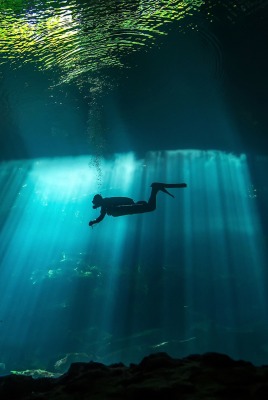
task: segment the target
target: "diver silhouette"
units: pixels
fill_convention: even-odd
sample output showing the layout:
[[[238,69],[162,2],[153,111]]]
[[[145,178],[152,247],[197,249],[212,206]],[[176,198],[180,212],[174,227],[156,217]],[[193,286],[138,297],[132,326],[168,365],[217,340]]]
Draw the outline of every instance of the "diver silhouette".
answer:
[[[95,195],[92,201],[93,205],[93,209],[101,208],[100,214],[98,218],[89,222],[89,227],[102,221],[106,214],[115,217],[134,214],[144,213],[154,211],[156,208],[156,197],[159,190],[169,195],[174,198],[172,194],[167,191],[167,188],[184,188],[188,186],[184,183],[177,184],[173,184],[159,183],[156,182],[151,184],[151,193],[148,202],[142,201],[134,202],[133,199],[126,197],[116,197],[104,198],[99,194]]]

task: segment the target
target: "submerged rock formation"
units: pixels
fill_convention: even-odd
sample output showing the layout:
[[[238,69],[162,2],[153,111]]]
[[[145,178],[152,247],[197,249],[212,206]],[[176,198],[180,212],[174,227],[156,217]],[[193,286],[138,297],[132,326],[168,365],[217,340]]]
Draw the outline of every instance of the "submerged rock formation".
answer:
[[[268,398],[268,366],[257,367],[249,362],[232,360],[228,355],[213,353],[206,353],[202,355],[193,355],[180,359],[175,359],[164,353],[156,353],[146,357],[138,364],[131,364],[127,366],[121,363],[106,366],[100,363],[93,362],[72,364],[68,372],[58,378],[46,378],[34,379],[29,376],[10,375],[0,378],[0,399],[18,400],[59,399],[63,400],[84,399],[98,400],[103,399],[133,400],[139,398],[199,400],[197,399],[246,400],[263,400]]]

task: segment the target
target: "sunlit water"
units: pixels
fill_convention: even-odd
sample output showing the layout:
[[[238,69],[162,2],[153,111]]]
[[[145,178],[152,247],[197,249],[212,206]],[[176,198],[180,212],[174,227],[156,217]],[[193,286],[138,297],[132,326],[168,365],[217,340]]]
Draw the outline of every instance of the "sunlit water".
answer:
[[[137,362],[154,351],[164,351],[175,357],[210,351],[218,351],[259,364],[268,364],[267,286],[267,157],[244,151],[246,132],[262,131],[262,106],[266,104],[265,80],[256,76],[265,65],[263,36],[253,45],[249,26],[245,59],[248,63],[248,45],[254,48],[254,59],[261,55],[256,74],[249,67],[248,76],[256,78],[251,84],[244,74],[248,66],[242,64],[241,70],[230,62],[232,52],[240,51],[241,36],[234,36],[236,21],[246,25],[255,11],[259,21],[264,12],[266,1],[140,0],[71,1],[55,0],[43,1],[8,0],[0,2],[0,39],[1,147],[0,172],[0,374],[29,369],[64,373],[72,361]],[[175,200],[160,191],[157,197],[157,208],[154,212],[115,218],[107,216],[100,224],[90,228],[87,223],[98,216],[99,211],[92,209],[92,198],[97,192],[105,196],[127,196],[137,200],[148,200],[152,181],[187,183],[187,189],[172,189]],[[173,28],[173,45],[168,58],[163,43]],[[228,27],[228,41],[221,32],[221,41],[217,35],[225,22]],[[189,134],[196,150],[186,150]],[[246,104],[252,92],[255,103]],[[84,154],[80,156],[58,157],[64,154]],[[235,39],[236,46],[229,51],[228,46]],[[112,141],[106,144],[104,131]],[[178,39],[188,33],[185,43]],[[115,88],[122,76],[121,89]],[[143,64],[141,57],[151,54]],[[140,80],[144,67],[147,72]],[[166,151],[167,147],[180,150]]]
[[[145,159],[139,159],[132,153],[116,155],[109,160],[102,159],[102,182],[96,181],[96,172],[87,157],[8,162],[1,164],[1,205],[0,276],[1,294],[0,317],[0,360],[11,370],[40,368],[53,370],[54,364],[68,353],[79,353],[92,359],[106,363],[121,361],[126,363],[137,362],[151,351],[166,351],[177,358],[195,352],[215,351],[225,352],[236,358],[245,358],[257,363],[265,363],[267,349],[265,340],[267,307],[267,258],[264,233],[258,208],[258,196],[252,184],[246,155],[234,155],[221,152],[188,150],[182,151],[148,153]],[[100,211],[92,209],[91,199],[96,192],[106,196],[128,196],[136,200],[147,200],[150,193],[150,184],[155,181],[188,183],[187,189],[171,189],[175,199],[160,192],[157,197],[157,209],[151,213],[114,218],[108,216],[92,229],[88,225],[88,221],[98,216]]]

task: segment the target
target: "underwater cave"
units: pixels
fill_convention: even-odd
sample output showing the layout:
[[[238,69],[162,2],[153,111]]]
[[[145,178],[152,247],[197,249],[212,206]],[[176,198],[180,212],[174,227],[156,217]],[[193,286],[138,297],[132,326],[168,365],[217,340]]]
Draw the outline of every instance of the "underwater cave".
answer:
[[[0,3],[0,195],[0,375],[62,376],[74,362],[95,362],[107,365],[139,363],[145,357],[161,352],[175,358],[187,357],[193,354],[218,353],[259,366],[267,364],[268,356],[268,224],[268,140],[267,131],[268,1],[152,0],[90,1],[82,0],[8,0]],[[129,197],[135,201],[148,202],[152,182],[187,183],[187,188],[168,188],[174,199],[159,190],[156,199],[156,209],[152,212],[116,217],[109,215],[91,228],[88,223],[99,216],[99,209],[92,209],[92,199],[96,193],[105,197]]]

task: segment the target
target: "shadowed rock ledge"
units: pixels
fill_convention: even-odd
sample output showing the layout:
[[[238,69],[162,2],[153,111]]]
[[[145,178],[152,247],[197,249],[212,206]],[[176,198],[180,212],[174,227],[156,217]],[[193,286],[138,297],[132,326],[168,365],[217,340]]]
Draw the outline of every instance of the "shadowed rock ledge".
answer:
[[[227,400],[268,399],[268,366],[257,367],[248,362],[232,360],[228,355],[213,353],[206,353],[202,355],[192,355],[182,359],[175,359],[164,353],[156,353],[146,357],[138,364],[132,364],[128,367],[120,363],[107,366],[103,364],[94,362],[72,364],[67,373],[57,378],[44,378],[34,379],[30,376],[9,375],[0,378],[0,398],[4,400],[35,400],[39,399],[46,400],[80,400],[123,399],[132,400],[142,398],[165,399],[196,400],[200,399],[221,400]]]

